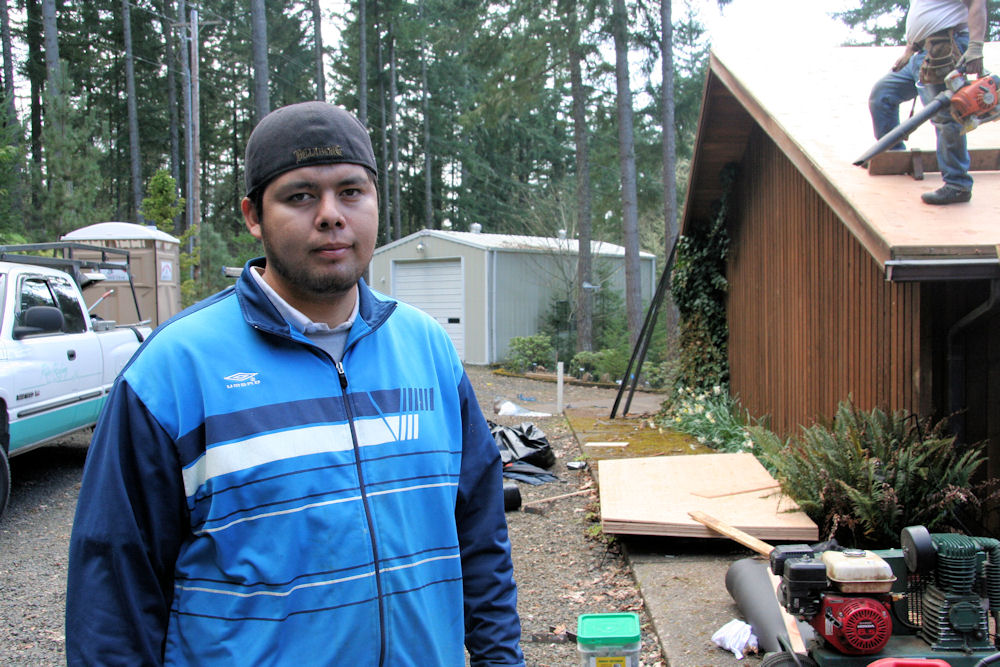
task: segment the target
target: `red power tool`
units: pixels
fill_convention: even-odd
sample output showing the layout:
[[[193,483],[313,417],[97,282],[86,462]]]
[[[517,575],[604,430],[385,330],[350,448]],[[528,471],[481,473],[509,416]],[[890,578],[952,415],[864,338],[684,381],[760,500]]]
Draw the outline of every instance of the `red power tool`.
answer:
[[[970,82],[963,72],[954,71],[945,78],[946,89],[940,93],[917,113],[885,135],[864,154],[855,161],[854,165],[862,165],[873,157],[889,149],[907,138],[920,125],[946,106],[950,106],[951,115],[963,126],[963,133],[973,130],[981,124],[1000,118],[1000,75],[990,74]]]
[[[955,77],[957,88],[951,98],[951,114],[958,122],[962,123],[965,132],[971,131],[983,123],[995,120],[1000,116],[1000,109],[998,105],[1000,82],[1000,75],[988,75],[969,83],[963,75],[953,72],[948,78]]]

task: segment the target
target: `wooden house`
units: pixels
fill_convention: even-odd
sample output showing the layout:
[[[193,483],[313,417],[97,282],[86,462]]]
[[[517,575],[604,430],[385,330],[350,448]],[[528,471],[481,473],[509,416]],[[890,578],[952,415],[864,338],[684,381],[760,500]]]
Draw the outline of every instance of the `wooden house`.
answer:
[[[975,186],[971,203],[939,207],[922,204],[920,193],[942,185],[934,156],[935,138],[929,122],[911,136],[907,151],[873,160],[869,169],[852,164],[874,141],[867,101],[871,86],[896,60],[901,48],[847,47],[790,55],[766,50],[712,51],[681,230],[708,223],[722,191],[720,173],[727,164],[736,163],[738,174],[729,204],[728,311],[731,388],[755,417],[767,415],[775,432],[794,435],[804,425],[832,417],[839,401],[852,397],[861,408],[905,409],[938,418],[960,411],[956,425],[964,442],[989,441],[989,476],[1000,474],[1000,150],[1000,122],[986,124],[967,135],[973,153]],[[986,44],[986,63],[1000,63],[1000,44]]]

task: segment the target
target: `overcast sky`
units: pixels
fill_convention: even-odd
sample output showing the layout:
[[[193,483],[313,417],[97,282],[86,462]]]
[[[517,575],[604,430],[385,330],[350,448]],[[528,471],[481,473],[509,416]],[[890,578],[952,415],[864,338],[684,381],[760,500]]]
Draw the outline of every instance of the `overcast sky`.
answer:
[[[791,46],[804,43],[816,46],[838,46],[850,39],[850,30],[840,21],[830,16],[832,12],[858,7],[858,0],[733,0],[720,14],[715,1],[700,0],[698,5],[713,44],[731,43],[752,43],[764,40],[785,40]],[[675,2],[672,8],[676,16],[681,2]]]

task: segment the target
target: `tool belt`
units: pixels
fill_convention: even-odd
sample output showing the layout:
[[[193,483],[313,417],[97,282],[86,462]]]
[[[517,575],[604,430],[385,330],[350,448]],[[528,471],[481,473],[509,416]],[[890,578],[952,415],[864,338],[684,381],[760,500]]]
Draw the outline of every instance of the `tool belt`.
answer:
[[[922,42],[922,47],[925,52],[925,57],[920,68],[919,76],[921,84],[942,84],[949,73],[955,69],[961,56],[960,52],[955,42],[954,37],[955,32],[953,28],[949,28],[930,35]]]

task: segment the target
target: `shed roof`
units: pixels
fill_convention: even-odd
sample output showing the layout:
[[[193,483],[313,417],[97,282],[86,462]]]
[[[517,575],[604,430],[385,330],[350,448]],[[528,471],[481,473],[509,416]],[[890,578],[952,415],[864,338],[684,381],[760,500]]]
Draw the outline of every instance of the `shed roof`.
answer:
[[[179,239],[152,226],[148,226],[125,222],[105,222],[90,225],[71,231],[63,236],[62,240],[155,240],[175,243],[179,243]]]
[[[1000,171],[974,171],[974,196],[969,204],[934,207],[922,203],[919,193],[941,186],[939,173],[928,173],[922,182],[909,175],[874,175],[852,163],[875,142],[867,102],[870,89],[898,57],[902,47],[858,47],[816,48],[793,57],[765,48],[712,50],[683,224],[708,216],[721,191],[718,174],[726,163],[740,160],[755,123],[774,141],[883,268],[900,260],[925,260],[939,256],[953,260],[997,260],[1000,243]],[[968,135],[969,149],[1000,149],[1000,121],[982,125]],[[935,140],[932,126],[926,122],[907,140],[908,148],[934,152]],[[1000,42],[985,45],[985,62],[1000,63]],[[903,104],[902,118],[910,112]]]
[[[577,254],[579,250],[579,243],[578,239],[483,233],[424,229],[381,247],[376,252],[386,250],[411,241],[418,237],[433,237],[447,240],[486,250],[558,253]],[[624,256],[626,250],[623,246],[601,241],[591,241],[591,254],[603,256]],[[643,258],[652,258],[656,256],[652,253],[641,251],[639,255]]]

